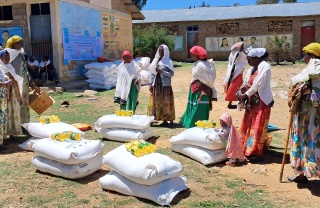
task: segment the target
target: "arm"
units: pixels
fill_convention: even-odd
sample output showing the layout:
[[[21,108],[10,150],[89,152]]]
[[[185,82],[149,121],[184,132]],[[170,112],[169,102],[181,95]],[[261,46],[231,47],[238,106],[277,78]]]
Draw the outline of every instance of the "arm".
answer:
[[[165,67],[169,70],[167,71],[162,71],[163,76],[172,77],[174,76],[174,71],[170,69],[167,67]]]
[[[263,66],[265,67],[261,73],[262,73],[261,75],[257,76],[253,82],[252,86],[250,88],[245,94],[249,97],[250,97],[257,92],[260,87],[264,87],[268,80],[270,80],[271,74],[270,66]]]

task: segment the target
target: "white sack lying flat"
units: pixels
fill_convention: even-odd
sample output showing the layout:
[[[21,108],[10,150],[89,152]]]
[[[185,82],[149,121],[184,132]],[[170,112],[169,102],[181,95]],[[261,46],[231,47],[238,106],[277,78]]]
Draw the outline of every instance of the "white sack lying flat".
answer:
[[[141,185],[127,179],[114,171],[112,171],[105,176],[99,179],[100,182],[103,189],[105,189],[117,192],[123,194],[148,199],[162,206],[166,205],[170,205],[172,200],[179,192],[187,189],[187,179],[184,177],[177,177],[169,179],[157,184],[151,186]]]
[[[23,150],[29,151],[33,151],[31,147],[30,146],[30,142],[35,143],[38,141],[42,140],[41,138],[31,137],[31,138],[21,144],[17,145]],[[48,139],[47,137],[45,140]]]
[[[33,143],[31,141],[29,145],[35,153],[37,155],[53,160],[66,164],[78,164],[86,161],[90,159],[98,154],[103,150],[104,144],[99,140],[92,140],[82,139],[79,141],[69,140],[62,142],[55,140],[47,139],[49,140],[43,140]]]
[[[145,129],[149,127],[151,122],[155,119],[154,118],[153,116],[142,115],[124,116],[117,116],[114,114],[109,114],[111,115],[107,115],[100,117],[96,123],[95,121],[95,125],[96,129],[99,128],[103,129],[108,128],[120,128],[139,129]]]
[[[127,151],[125,146],[121,144],[121,146],[111,151],[103,156],[103,164],[107,165],[110,169],[115,171],[127,178],[140,184],[149,185],[153,185],[167,179],[178,176],[180,175],[183,169],[181,163],[176,161],[165,155],[157,153],[152,153],[141,157],[137,157],[133,155]]]
[[[84,139],[85,135],[86,134],[73,126],[69,124],[61,122],[55,123],[43,124],[39,122],[37,123],[25,123],[21,124],[22,127],[26,129],[31,136],[39,138],[50,138],[51,134],[56,133],[60,133],[66,131],[71,131],[75,133],[80,133]]]
[[[115,141],[128,142],[130,142],[130,140],[147,140],[153,136],[153,133],[151,129],[149,128],[142,130],[129,129],[121,128],[110,128],[106,129],[97,129],[98,133],[99,131],[100,133],[103,138]]]
[[[52,160],[39,156],[33,156],[31,161],[34,167],[40,171],[42,172],[49,173],[53,175],[59,176],[70,179],[76,179],[85,177],[92,174],[93,173],[98,170],[99,170],[102,164],[102,156],[103,155],[99,154],[85,162],[77,164],[69,165],[71,164],[65,164]]]
[[[176,136],[172,136],[169,140],[171,144],[181,144],[192,145],[212,150],[217,150],[221,149],[226,148],[226,142],[222,139],[220,137],[216,131],[212,128],[207,128],[203,129],[196,127],[191,128],[187,129]]]
[[[225,149],[217,150],[210,150],[195,146],[190,145],[186,145],[172,144],[171,147],[173,151],[178,152],[187,156],[203,164],[203,165],[207,165],[221,162],[227,159],[225,155]]]

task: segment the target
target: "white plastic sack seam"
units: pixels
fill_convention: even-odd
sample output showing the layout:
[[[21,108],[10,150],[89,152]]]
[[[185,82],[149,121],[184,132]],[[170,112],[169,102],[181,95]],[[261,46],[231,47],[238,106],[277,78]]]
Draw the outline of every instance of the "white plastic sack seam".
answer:
[[[187,129],[176,136],[172,136],[169,140],[171,144],[185,144],[197,146],[208,149],[212,150],[216,150],[226,148],[226,141],[223,140],[225,139],[221,139],[218,133],[212,128],[207,128],[203,129],[196,127],[191,128]]]
[[[101,63],[97,62],[92,62],[94,63],[87,64],[86,63],[85,68],[90,70],[91,69],[102,71],[105,71],[110,69],[111,68],[115,67],[115,64],[112,62],[105,62]]]
[[[22,127],[26,129],[31,136],[39,138],[50,138],[51,134],[56,133],[60,133],[66,131],[71,131],[75,133],[80,133],[84,139],[85,135],[86,134],[73,126],[69,124],[61,122],[55,123],[43,124],[39,122],[37,123],[25,123],[21,124]]]
[[[172,178],[152,186],[141,185],[129,180],[128,179],[113,171],[103,177],[99,179],[101,185],[103,189],[114,191],[119,193],[127,195],[134,196],[150,200],[162,206],[169,205],[175,196],[180,192],[187,189],[187,179],[184,177],[178,177]]]
[[[108,79],[102,76],[99,76],[94,74],[90,75],[92,74],[86,74],[86,77],[90,78],[88,79],[93,79],[102,81],[106,81]]]
[[[102,156],[103,155],[99,154],[87,161],[77,164],[65,164],[52,160],[39,156],[33,156],[31,161],[34,167],[40,171],[45,173],[49,173],[53,175],[59,176],[70,179],[76,179],[85,177],[92,174],[93,173],[100,169],[102,164]]]
[[[149,128],[143,130],[139,130],[122,128],[109,128],[107,129],[95,129],[100,133],[103,138],[115,141],[128,142],[131,140],[147,140],[153,136],[153,133],[151,129]]]
[[[40,156],[66,164],[78,164],[86,161],[90,159],[98,154],[103,150],[104,144],[99,140],[94,140],[82,139],[78,141],[72,140],[67,140],[62,142],[55,140],[50,139],[38,141],[34,143],[30,141],[30,147],[34,150],[35,154]]]
[[[36,142],[41,140],[41,138],[31,137],[31,138],[21,144],[17,145],[23,150],[29,151],[33,151],[31,147],[30,149],[30,142],[35,143],[36,143]],[[49,138],[44,138],[47,139]]]
[[[178,152],[187,156],[203,164],[203,165],[207,165],[221,162],[227,159],[225,155],[225,149],[217,150],[210,150],[195,146],[190,145],[186,145],[174,144],[175,145],[171,145],[172,150],[176,152]]]
[[[153,185],[160,182],[170,178],[175,177],[180,175],[183,169],[181,163],[176,161],[165,155],[157,153],[153,153],[140,157],[136,157],[126,150],[125,146],[121,144],[121,146],[111,151],[103,156],[103,164],[107,165],[110,169],[115,171],[127,178],[137,183],[147,185]]]
[[[106,115],[99,118],[95,123],[95,125],[96,129],[101,128],[101,129],[110,128],[120,128],[139,129],[145,129],[149,127],[151,122],[154,120],[154,116],[140,115],[134,115],[129,117],[125,116],[117,116],[114,114],[109,114],[111,115]]]

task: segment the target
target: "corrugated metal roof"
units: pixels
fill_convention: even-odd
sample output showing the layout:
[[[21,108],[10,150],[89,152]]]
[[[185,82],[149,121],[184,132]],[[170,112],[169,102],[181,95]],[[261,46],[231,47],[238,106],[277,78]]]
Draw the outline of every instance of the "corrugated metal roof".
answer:
[[[241,19],[245,18],[266,17],[280,17],[297,16],[301,16],[320,15],[320,3],[314,2],[312,3],[293,3],[271,4],[257,5],[243,6],[221,7],[200,7],[188,9],[157,10],[143,10],[141,11],[145,18],[144,20],[136,20],[132,23],[146,23],[165,22],[188,21],[197,21],[220,20]]]

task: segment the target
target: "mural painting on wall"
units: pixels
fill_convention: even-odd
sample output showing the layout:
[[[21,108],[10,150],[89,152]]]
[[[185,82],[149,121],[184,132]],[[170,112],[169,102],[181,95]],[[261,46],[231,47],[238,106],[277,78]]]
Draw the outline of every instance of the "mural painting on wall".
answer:
[[[62,33],[64,56],[64,64],[68,64],[68,60],[95,60],[97,57],[102,55],[102,44],[101,33],[100,14],[99,10],[92,9],[60,1],[60,21]]]
[[[1,45],[2,43],[2,48],[5,48],[6,47],[6,43],[9,38],[15,35],[17,35],[21,37],[23,37],[23,27],[21,26],[18,26],[14,27],[10,27],[4,28],[0,28],[0,35],[1,33],[0,40]]]
[[[130,18],[128,17],[116,16],[118,15],[111,14],[104,12],[102,15],[103,34],[104,42],[103,55],[107,57],[109,59],[115,61],[113,60],[121,59],[122,51],[127,50],[131,51],[133,47],[131,38],[128,38],[128,34],[132,34],[132,22]]]
[[[220,51],[229,51],[231,50],[231,46],[236,43],[242,41],[244,42],[244,47],[245,49],[251,46],[254,48],[264,47],[268,50],[272,46],[272,42],[274,41],[276,36],[280,37],[280,42],[279,47],[281,47],[291,49],[292,47],[293,34],[279,34],[277,35],[260,35],[247,36],[225,37],[206,37],[205,40],[205,46],[207,51],[217,52]]]

